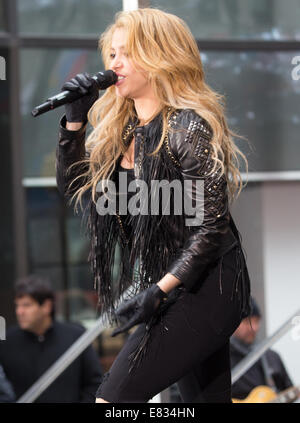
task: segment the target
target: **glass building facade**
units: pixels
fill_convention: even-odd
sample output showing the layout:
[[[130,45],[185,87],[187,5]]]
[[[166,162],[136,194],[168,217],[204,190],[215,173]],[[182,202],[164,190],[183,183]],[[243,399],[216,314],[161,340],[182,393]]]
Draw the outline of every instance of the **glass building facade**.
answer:
[[[58,193],[55,182],[55,150],[57,142],[59,117],[64,113],[61,108],[35,118],[31,116],[32,109],[59,91],[64,82],[79,72],[95,73],[104,68],[97,47],[98,38],[122,6],[122,0],[0,0],[0,54],[5,72],[1,69],[0,93],[1,159],[1,245],[0,268],[1,274],[0,297],[0,314],[6,318],[8,325],[15,323],[13,304],[13,284],[17,277],[30,273],[42,274],[50,278],[57,293],[57,314],[61,320],[77,320],[87,327],[97,318],[97,300],[87,259],[88,243],[80,228],[81,216],[75,214]],[[300,110],[299,106],[300,82],[292,76],[293,58],[300,55],[300,0],[212,0],[160,1],[152,0],[148,4],[179,16],[185,20],[197,40],[208,84],[226,97],[226,113],[230,127],[246,137],[250,144],[237,140],[241,149],[247,153],[250,172],[300,172]],[[105,338],[105,333],[98,338],[104,367],[109,367],[112,359],[110,353],[118,349],[122,340]]]

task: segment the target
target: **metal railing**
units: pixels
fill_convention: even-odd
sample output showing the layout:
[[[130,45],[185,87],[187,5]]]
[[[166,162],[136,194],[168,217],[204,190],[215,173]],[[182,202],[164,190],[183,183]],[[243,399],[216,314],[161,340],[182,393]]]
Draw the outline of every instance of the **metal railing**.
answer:
[[[300,316],[300,308],[297,312],[293,313],[293,315],[280,326],[274,333],[274,334],[265,339],[258,344],[252,352],[251,352],[235,366],[232,370],[232,375],[231,373],[232,380],[232,384],[238,380],[270,347],[291,329],[294,325],[293,321],[294,317]]]
[[[31,403],[42,394],[59,375],[83,352],[104,330],[109,328],[109,325],[105,325],[104,323],[107,319],[107,315],[105,313],[96,320],[94,325],[83,333],[57,360],[53,365],[49,367],[43,375],[17,400],[17,403]],[[166,390],[158,394],[152,400],[152,402],[161,402],[166,396]],[[130,295],[130,291],[134,288],[131,285],[120,297],[119,301],[123,301]],[[115,305],[116,306],[118,301],[117,301]]]
[[[30,403],[34,401],[66,368],[83,352],[105,328],[107,327],[103,325],[104,317],[102,316],[98,319],[97,319],[93,327],[84,332],[62,355],[24,394],[17,400],[17,403]]]
[[[71,346],[24,394],[17,400],[17,403],[30,403],[34,401],[83,351],[88,347],[101,332],[108,328],[103,323],[105,320],[105,315],[97,319],[93,327],[92,327],[82,334]],[[294,325],[293,321],[294,317],[300,316],[300,309],[296,312],[276,330],[275,333],[259,343],[254,350],[250,353],[232,369],[232,383],[236,382],[271,346],[291,329]],[[170,398],[166,394],[168,390],[163,390],[164,395],[158,394],[157,399],[158,402],[162,402],[164,398]]]

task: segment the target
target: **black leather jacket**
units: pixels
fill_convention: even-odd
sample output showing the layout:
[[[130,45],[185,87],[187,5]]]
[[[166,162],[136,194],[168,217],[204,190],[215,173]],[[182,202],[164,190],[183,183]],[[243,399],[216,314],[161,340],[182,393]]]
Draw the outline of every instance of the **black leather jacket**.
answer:
[[[204,218],[202,224],[197,226],[182,226],[183,219],[190,217],[186,215],[181,216],[181,223],[172,216],[165,216],[163,222],[155,233],[158,238],[151,238],[154,228],[149,229],[149,219],[145,226],[139,225],[141,218],[134,226],[137,230],[136,240],[134,245],[138,245],[138,239],[150,237],[150,243],[139,247],[142,251],[142,257],[146,264],[150,263],[144,273],[154,275],[151,283],[158,281],[168,271],[181,281],[186,290],[191,291],[200,280],[206,268],[215,262],[227,252],[234,248],[239,246],[240,262],[237,272],[243,269],[242,277],[246,280],[246,289],[242,286],[243,294],[247,305],[250,292],[249,279],[244,257],[241,248],[240,237],[229,211],[228,205],[227,184],[225,176],[218,178],[218,172],[207,176],[213,165],[210,142],[212,135],[211,129],[206,121],[192,110],[186,109],[172,113],[169,120],[169,131],[162,148],[164,154],[159,157],[156,162],[146,161],[146,150],[152,139],[160,138],[159,123],[156,118],[144,127],[137,127],[130,133],[135,135],[134,166],[136,178],[144,178],[143,171],[148,169],[148,179],[157,177],[157,169],[164,169],[163,178],[171,179],[177,177],[183,181],[188,179],[204,181]],[[66,169],[71,163],[84,157],[86,153],[84,144],[86,125],[78,131],[70,131],[65,128],[65,116],[60,120],[59,139],[56,167],[58,188],[62,194],[66,196],[67,188],[74,175],[66,176]],[[195,189],[190,189],[188,193],[190,198],[195,198]],[[159,263],[164,263],[160,268],[160,273],[154,273]],[[169,256],[168,260],[164,261],[164,255]],[[148,149],[153,152],[153,147]],[[159,221],[155,221],[156,227]]]

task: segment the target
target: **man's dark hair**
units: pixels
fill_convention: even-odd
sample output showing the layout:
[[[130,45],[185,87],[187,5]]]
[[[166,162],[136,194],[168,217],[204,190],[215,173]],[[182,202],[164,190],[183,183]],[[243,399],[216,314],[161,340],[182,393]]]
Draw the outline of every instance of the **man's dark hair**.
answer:
[[[52,306],[51,317],[54,318],[55,314],[55,295],[51,285],[49,281],[42,277],[37,275],[31,274],[31,275],[21,278],[16,281],[15,288],[15,298],[19,298],[23,297],[27,295],[33,298],[37,302],[41,305],[48,299],[52,300]]]

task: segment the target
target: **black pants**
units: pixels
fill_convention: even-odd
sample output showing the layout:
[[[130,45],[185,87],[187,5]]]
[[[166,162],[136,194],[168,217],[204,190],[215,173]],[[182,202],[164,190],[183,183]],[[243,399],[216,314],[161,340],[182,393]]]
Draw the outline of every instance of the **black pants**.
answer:
[[[134,332],[129,336],[110,369],[104,376],[103,380],[95,396],[114,403],[139,402],[147,402],[154,396],[176,382],[177,382],[183,402],[231,402],[231,377],[229,347],[229,338],[241,321],[240,304],[239,297],[236,293],[235,281],[236,277],[235,249],[233,249],[209,269],[203,281],[199,281],[199,285],[194,292],[182,291],[175,303],[171,304],[151,330],[151,335],[146,353],[138,367],[129,372],[129,361],[128,357],[140,342],[145,331],[145,324],[140,324]]]

